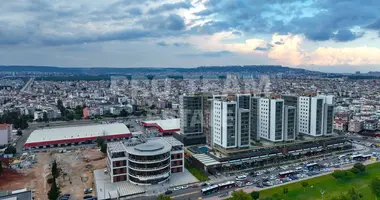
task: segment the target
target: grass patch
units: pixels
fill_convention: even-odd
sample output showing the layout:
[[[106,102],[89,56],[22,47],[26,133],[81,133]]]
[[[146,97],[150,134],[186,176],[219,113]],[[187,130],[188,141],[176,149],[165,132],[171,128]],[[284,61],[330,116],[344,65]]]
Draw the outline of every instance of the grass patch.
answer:
[[[348,180],[336,180],[331,174],[318,177],[306,180],[310,185],[305,189],[301,186],[302,181],[282,186],[260,191],[260,199],[264,199],[267,197],[271,197],[276,193],[282,196],[282,199],[287,200],[321,200],[322,198],[321,194],[321,190],[325,191],[324,195],[324,199],[329,199],[329,197],[338,194],[342,193],[346,193],[350,187],[354,187],[357,191],[364,195],[363,200],[374,200],[375,198],[372,194],[370,189],[368,185],[373,178],[380,175],[380,163],[374,163],[376,164],[367,165],[367,169],[364,173],[356,175],[352,179]],[[288,188],[288,194],[283,195],[283,188]]]
[[[186,161],[185,162],[185,166],[188,171],[200,181],[202,182],[207,181],[209,180],[208,176],[202,171],[197,168],[193,167]]]

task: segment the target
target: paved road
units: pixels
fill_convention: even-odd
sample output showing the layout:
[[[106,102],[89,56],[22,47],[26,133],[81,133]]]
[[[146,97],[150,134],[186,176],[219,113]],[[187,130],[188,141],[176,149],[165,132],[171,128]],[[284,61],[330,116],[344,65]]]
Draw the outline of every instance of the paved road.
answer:
[[[196,200],[200,197],[204,198],[219,199],[222,197],[218,197],[218,193],[206,196],[202,196],[199,188],[194,191],[194,188],[175,191],[170,195],[173,199],[178,200]],[[276,177],[271,180],[278,179],[278,173],[289,170],[295,170],[296,167],[305,166],[304,162],[299,162],[298,164],[294,164],[290,165],[287,169],[275,168],[265,174],[256,177],[248,176],[247,180],[251,182],[255,182],[255,185],[263,183],[262,178],[265,177],[271,178],[271,176]],[[331,157],[321,158],[313,160],[320,165],[327,163],[332,164],[330,163],[337,164],[340,162],[338,156],[333,156]],[[362,149],[357,151],[363,154],[368,154],[374,151],[378,151],[380,149],[366,148],[362,147]],[[247,186],[241,189],[256,190],[261,190],[261,188],[254,186]],[[235,177],[227,177],[225,180],[212,183],[217,184],[231,180],[235,180]],[[235,190],[236,188],[220,191],[220,194],[224,193],[228,191],[229,192]],[[336,168],[330,168],[330,170],[334,170]],[[297,181],[291,181],[288,183],[292,183]],[[308,162],[313,162],[312,160],[308,160]],[[311,176],[308,178],[312,178],[316,176]],[[351,163],[347,165],[352,165]],[[279,186],[276,185],[272,187]],[[267,189],[266,187],[262,189]],[[322,173],[325,174],[327,173]]]

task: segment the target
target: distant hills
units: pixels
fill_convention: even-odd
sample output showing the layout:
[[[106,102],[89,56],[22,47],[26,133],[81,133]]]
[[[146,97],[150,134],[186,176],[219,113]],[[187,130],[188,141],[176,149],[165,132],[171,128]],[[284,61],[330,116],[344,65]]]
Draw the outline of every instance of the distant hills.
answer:
[[[299,74],[323,74],[325,73],[312,71],[304,69],[287,67],[272,65],[260,65],[238,66],[204,66],[193,68],[109,68],[101,67],[97,68],[79,67],[67,67],[45,66],[6,66],[2,65],[4,66],[0,66],[0,71],[5,72],[16,72],[23,73],[27,72],[52,73],[79,74],[83,75],[87,74],[92,75],[119,74],[151,73],[218,73],[225,73],[232,72],[243,73],[241,72],[251,73],[255,72],[262,73],[276,73]]]

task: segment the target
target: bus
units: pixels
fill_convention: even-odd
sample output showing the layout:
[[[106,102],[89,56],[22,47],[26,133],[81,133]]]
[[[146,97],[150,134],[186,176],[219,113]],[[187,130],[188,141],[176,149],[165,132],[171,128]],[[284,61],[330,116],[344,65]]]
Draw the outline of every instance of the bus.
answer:
[[[213,185],[211,186],[210,186],[206,188],[201,189],[202,195],[207,195],[218,192],[219,190],[219,185]]]
[[[366,154],[368,155],[362,155],[362,160],[365,161],[366,160],[370,160],[372,156],[371,154]]]
[[[237,186],[236,185],[234,181],[229,181],[219,184],[218,185],[220,190],[230,188]]]
[[[287,171],[281,172],[279,174],[279,178],[286,178],[287,177],[295,174],[295,171],[291,170]]]
[[[350,157],[353,161],[354,160],[358,161],[362,159],[362,154],[356,154],[358,155],[353,155]]]
[[[318,164],[314,162],[315,163],[310,163],[306,165],[306,169],[309,170],[314,170],[314,169],[319,167],[319,165]]]

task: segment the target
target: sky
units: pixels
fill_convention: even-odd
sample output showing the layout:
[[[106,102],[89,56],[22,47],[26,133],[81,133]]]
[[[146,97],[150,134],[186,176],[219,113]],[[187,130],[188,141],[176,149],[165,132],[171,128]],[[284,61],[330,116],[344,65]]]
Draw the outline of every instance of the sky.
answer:
[[[329,72],[380,71],[380,0],[374,0],[95,0],[14,0],[1,2],[0,11],[0,65],[35,65],[85,67],[189,67],[223,65],[280,65]]]

